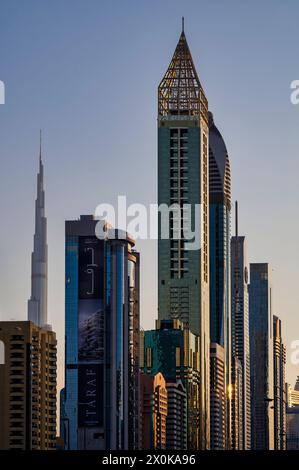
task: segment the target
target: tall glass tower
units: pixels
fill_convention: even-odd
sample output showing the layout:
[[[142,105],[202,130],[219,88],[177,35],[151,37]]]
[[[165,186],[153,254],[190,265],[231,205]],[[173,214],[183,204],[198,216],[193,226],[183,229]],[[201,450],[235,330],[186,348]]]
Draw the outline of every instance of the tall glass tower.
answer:
[[[65,325],[66,344],[65,349],[65,385],[62,426],[67,449],[96,450],[105,449],[118,450],[137,449],[139,444],[139,254],[133,250],[134,242],[127,234],[117,230],[107,230],[105,238],[99,239],[95,234],[97,222],[93,217],[86,215],[77,220],[66,222],[65,260],[66,264]]]
[[[273,411],[275,402],[274,395],[274,387],[273,344],[273,326],[272,303],[272,287],[271,270],[268,263],[252,263],[250,266],[250,285],[249,290],[250,346],[251,382],[251,438],[253,450],[274,450],[274,415]]]
[[[224,403],[224,413],[221,407],[214,406],[211,410],[211,448],[219,449],[230,448],[230,403],[228,393],[228,386],[231,382],[231,347],[230,314],[231,310],[230,293],[230,238],[231,216],[231,184],[230,165],[226,146],[222,137],[214,122],[213,115],[209,111],[209,218],[210,250],[210,325],[211,347],[211,379],[215,387],[211,391],[211,401],[216,392],[218,397],[220,390]],[[215,351],[219,351],[223,347],[223,354],[215,355]],[[224,437],[219,440],[219,434]],[[218,381],[215,376],[218,372]]]
[[[274,446],[275,450],[286,450],[286,410],[287,406],[286,387],[285,373],[286,357],[286,348],[283,343],[282,332],[282,322],[275,314],[273,317],[273,350],[274,358],[273,356],[274,368]]]
[[[178,319],[188,325],[192,333],[200,336],[200,374],[201,378],[200,395],[200,449],[206,449],[210,447],[209,401],[210,397],[209,372],[210,327],[209,322],[209,224],[208,201],[209,194],[208,163],[209,132],[208,127],[208,102],[197,74],[187,42],[185,34],[183,30],[171,61],[158,89],[158,203],[168,207],[175,204],[178,211],[169,211],[168,218],[169,226],[168,239],[161,236],[162,218],[159,219],[158,266],[158,319]],[[200,220],[200,242],[198,248],[191,250],[182,229],[181,221],[185,216],[185,208],[189,204],[194,216]]]
[[[231,313],[232,345],[233,366],[234,378],[238,377],[236,370],[236,360],[240,362],[242,369],[242,398],[241,402],[242,410],[242,419],[243,425],[238,434],[238,438],[233,445],[233,449],[248,450],[251,448],[251,423],[250,360],[249,327],[249,295],[248,291],[249,277],[249,270],[247,258],[247,251],[246,238],[238,234],[238,206],[236,202],[236,233],[231,239]],[[238,399],[238,395],[234,393],[234,402]],[[236,423],[232,423],[235,430],[238,427]],[[235,407],[240,404],[234,404]]]

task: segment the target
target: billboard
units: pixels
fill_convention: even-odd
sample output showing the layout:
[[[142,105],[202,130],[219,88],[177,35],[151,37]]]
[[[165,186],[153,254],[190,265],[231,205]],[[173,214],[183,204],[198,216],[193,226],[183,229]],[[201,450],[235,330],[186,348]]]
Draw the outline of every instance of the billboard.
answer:
[[[79,314],[78,321],[78,361],[91,361],[100,362],[104,360],[104,312],[102,300],[96,299],[89,300],[79,300],[78,305]]]
[[[101,426],[103,422],[104,384],[103,361],[104,363],[104,241],[98,239],[94,236],[79,236],[78,284],[78,398],[78,427],[88,427]]]
[[[104,395],[103,364],[80,364],[78,371],[78,427],[90,426],[91,427],[103,425],[103,415]]]
[[[79,276],[78,280],[79,286],[79,299],[103,299],[104,295],[104,244],[103,240],[100,240],[95,237],[81,237],[79,239]]]

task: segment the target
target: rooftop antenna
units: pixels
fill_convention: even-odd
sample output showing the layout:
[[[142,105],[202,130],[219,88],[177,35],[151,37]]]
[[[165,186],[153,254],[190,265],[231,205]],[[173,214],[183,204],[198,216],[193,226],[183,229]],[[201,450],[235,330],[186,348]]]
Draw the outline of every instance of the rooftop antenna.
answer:
[[[238,201],[235,201],[235,234],[237,238],[238,236]]]
[[[182,16],[182,33],[184,33],[184,16]]]

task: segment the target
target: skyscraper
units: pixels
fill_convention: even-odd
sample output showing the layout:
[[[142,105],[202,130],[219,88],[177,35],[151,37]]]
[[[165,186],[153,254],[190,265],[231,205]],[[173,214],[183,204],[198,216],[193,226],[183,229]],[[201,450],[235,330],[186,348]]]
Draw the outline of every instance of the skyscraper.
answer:
[[[158,373],[154,376],[143,374],[141,374],[140,381],[141,392],[140,393],[141,415],[141,449],[166,449],[166,423],[168,411],[168,397],[165,379],[161,373]]]
[[[166,448],[173,450],[182,450],[187,449],[187,398],[186,389],[183,384],[181,379],[175,380],[166,380],[167,400],[167,408],[168,406],[166,422]]]
[[[102,223],[106,236],[100,240],[95,234],[97,222],[93,216],[81,216],[79,220],[66,222],[66,300],[65,325],[66,335],[64,423],[65,447],[71,449],[137,449],[139,444],[139,254],[133,250],[134,242],[127,234],[117,230],[109,229]]]
[[[226,448],[226,414],[227,408],[225,388],[225,349],[217,343],[211,343],[210,364],[210,407],[211,413],[210,417],[211,437],[211,450],[222,450]]]
[[[298,375],[294,389],[292,388],[290,384],[287,384],[287,405],[288,407],[299,406],[299,377]]]
[[[110,237],[109,232],[105,252],[105,292],[106,296],[105,305],[106,320],[105,325],[105,333],[106,401],[105,406],[106,448],[117,449],[138,449],[139,443],[139,360],[140,318],[139,299],[140,292],[139,275],[139,253],[133,250],[135,243],[131,237],[121,231],[116,230],[116,236]]]
[[[274,358],[273,356],[274,368],[274,446],[276,450],[286,450],[286,409],[287,405],[286,388],[285,376],[286,354],[286,349],[282,340],[282,332],[281,321],[277,316],[273,316],[273,350]]]
[[[291,408],[287,408],[286,421],[286,429],[287,437],[286,446],[287,450],[299,450],[299,407],[297,406],[296,406]]]
[[[42,328],[28,321],[2,321],[0,325],[0,344],[4,344],[4,360],[0,367],[0,449],[29,450],[53,450],[56,446],[56,340],[55,333]]]
[[[211,343],[219,345],[223,350],[223,363],[224,369],[222,390],[224,411],[220,416],[214,416],[214,412],[218,413],[218,408],[211,408],[211,448],[213,449],[212,442],[224,449],[230,447],[229,439],[230,433],[230,403],[228,399],[228,386],[231,382],[231,330],[230,326],[231,308],[230,298],[231,294],[230,283],[230,246],[231,206],[231,182],[229,158],[223,138],[214,123],[213,115],[209,111],[209,231],[210,253],[210,329]],[[213,366],[217,364],[214,359],[211,363],[211,377],[214,376]],[[211,389],[211,400],[215,392]],[[212,421],[217,424],[215,429],[212,425]],[[225,436],[219,440],[220,435]],[[220,383],[218,380],[218,388]]]
[[[271,269],[267,263],[251,263],[250,268],[249,303],[250,319],[250,352],[251,374],[251,427],[252,450],[270,450],[274,449],[274,418],[273,414],[274,404],[273,359],[273,326],[272,303],[272,282]]]
[[[250,375],[250,353],[249,330],[249,302],[248,293],[249,275],[246,240],[244,236],[239,236],[238,229],[238,207],[236,202],[236,233],[231,239],[231,304],[232,356],[240,361],[242,369],[242,415],[243,429],[242,433],[243,439],[238,441],[241,445],[241,449],[248,450],[251,448],[251,408]]]
[[[41,148],[41,136],[40,138],[39,169],[37,177],[37,195],[35,203],[35,223],[34,246],[31,261],[31,296],[28,302],[28,319],[37,325],[43,327],[47,326],[47,288],[48,266],[47,230],[47,220],[45,214],[44,172]]]
[[[286,450],[299,450],[299,377],[297,377],[297,381],[293,390],[289,385],[288,390],[288,399],[286,415]]]
[[[35,205],[35,223],[34,246],[31,264],[31,297],[28,303],[28,321],[16,321],[0,322],[0,343],[4,352],[4,357],[0,365],[0,449],[45,450],[56,448],[56,337],[48,324],[47,315],[47,223],[45,215],[45,196],[43,182],[43,165],[41,151],[41,139],[40,137],[39,170],[37,177],[37,195]]]
[[[140,365],[144,374],[154,375],[161,371],[167,383],[174,382],[181,380],[185,388],[187,399],[187,430],[182,431],[187,435],[187,448],[190,450],[196,450],[200,448],[200,431],[199,422],[200,414],[199,389],[200,385],[199,364],[199,340],[198,336],[191,333],[187,326],[183,325],[179,320],[158,320],[156,323],[156,329],[143,332],[141,332],[141,347],[142,355],[140,359]],[[179,425],[184,426],[184,420]]]
[[[209,192],[208,169],[208,148],[209,144],[208,117],[208,102],[198,77],[188,45],[185,34],[183,30],[171,61],[158,89],[158,203],[167,207],[176,205],[176,210],[170,211],[166,218],[159,217],[158,266],[158,319],[179,319],[188,325],[193,334],[200,335],[200,374],[201,378],[200,393],[200,448],[205,449],[210,448],[209,399],[210,401],[209,372],[210,327],[209,322],[209,224],[208,201]],[[200,221],[197,235],[200,239],[198,249],[190,249],[185,230],[186,226],[182,221],[188,219],[190,229],[192,215],[193,222],[192,227],[196,226],[196,220]],[[169,238],[161,236],[168,222],[170,229],[166,231]],[[192,210],[186,217],[187,206]]]
[[[243,378],[243,370],[242,365],[240,360],[233,356],[232,359],[232,383],[229,387],[230,394],[231,408],[231,446],[232,450],[240,450],[244,449],[244,425],[243,412],[244,408],[243,403],[243,387],[244,383]]]

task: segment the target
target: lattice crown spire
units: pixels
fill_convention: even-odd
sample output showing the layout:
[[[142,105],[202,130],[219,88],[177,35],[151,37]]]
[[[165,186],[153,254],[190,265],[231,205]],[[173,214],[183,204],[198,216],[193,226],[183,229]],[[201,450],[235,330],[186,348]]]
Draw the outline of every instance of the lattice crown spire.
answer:
[[[184,31],[182,30],[177,46],[169,66],[158,88],[158,112],[160,116],[173,115],[198,115],[202,113],[207,121],[207,115],[208,103],[196,71]]]

